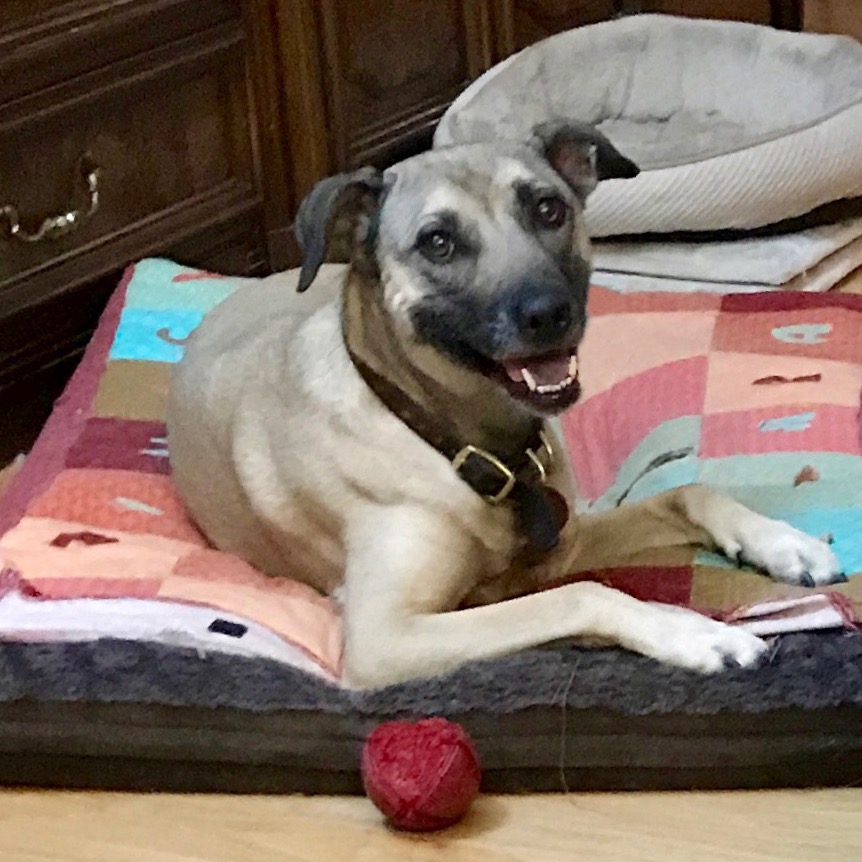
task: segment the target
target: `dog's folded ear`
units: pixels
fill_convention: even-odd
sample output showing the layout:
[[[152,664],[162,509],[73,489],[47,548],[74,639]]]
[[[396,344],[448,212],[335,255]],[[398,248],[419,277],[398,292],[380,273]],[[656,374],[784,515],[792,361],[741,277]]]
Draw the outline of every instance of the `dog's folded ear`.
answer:
[[[534,143],[550,164],[584,201],[601,180],[618,178],[633,178],[641,172],[638,166],[619,152],[605,135],[588,123],[573,121],[554,120],[539,125],[533,129]]]
[[[323,262],[350,262],[357,242],[365,239],[372,215],[378,210],[383,184],[382,174],[373,167],[363,167],[354,172],[335,175],[320,181],[301,203],[294,225],[294,232],[303,254],[303,261],[297,290],[302,293],[309,288]]]

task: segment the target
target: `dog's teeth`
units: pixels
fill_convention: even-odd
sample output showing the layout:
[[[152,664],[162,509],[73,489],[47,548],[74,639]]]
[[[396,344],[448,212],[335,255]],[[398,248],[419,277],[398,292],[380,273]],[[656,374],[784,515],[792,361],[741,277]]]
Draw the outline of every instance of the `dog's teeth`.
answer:
[[[569,386],[574,382],[574,378],[570,376],[558,383],[554,384],[547,384],[539,386],[534,390],[541,394],[548,394],[561,391]]]
[[[539,395],[549,395],[554,392],[561,392],[570,386],[575,382],[575,378],[571,375],[558,383],[544,383],[540,386],[537,386],[534,391],[539,393]]]
[[[564,379],[555,383],[538,383],[535,376],[525,367],[521,368],[517,376],[521,377],[530,391],[540,394],[551,394],[559,392],[572,385],[576,377],[577,371],[577,356],[572,356],[569,361],[568,368],[568,374]],[[516,375],[510,372],[509,372],[511,378],[515,379]]]

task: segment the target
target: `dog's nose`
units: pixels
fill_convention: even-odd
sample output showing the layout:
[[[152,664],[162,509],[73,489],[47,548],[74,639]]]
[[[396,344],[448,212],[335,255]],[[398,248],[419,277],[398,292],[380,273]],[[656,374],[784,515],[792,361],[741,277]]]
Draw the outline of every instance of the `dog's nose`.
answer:
[[[524,343],[535,348],[554,348],[568,334],[574,321],[575,313],[573,299],[559,292],[530,292],[523,295],[516,300],[514,311],[514,319],[520,336]]]

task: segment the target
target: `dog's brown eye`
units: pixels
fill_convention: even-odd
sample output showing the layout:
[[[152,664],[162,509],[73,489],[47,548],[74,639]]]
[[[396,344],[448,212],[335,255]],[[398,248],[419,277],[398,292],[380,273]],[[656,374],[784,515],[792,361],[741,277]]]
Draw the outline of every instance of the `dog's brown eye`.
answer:
[[[558,228],[564,224],[566,220],[568,212],[568,207],[563,199],[555,195],[545,195],[536,202],[535,209],[536,220],[542,226],[548,228]]]
[[[455,250],[455,242],[453,238],[446,230],[435,229],[422,234],[418,239],[418,247],[425,257],[434,262],[439,263],[446,262],[452,258]]]

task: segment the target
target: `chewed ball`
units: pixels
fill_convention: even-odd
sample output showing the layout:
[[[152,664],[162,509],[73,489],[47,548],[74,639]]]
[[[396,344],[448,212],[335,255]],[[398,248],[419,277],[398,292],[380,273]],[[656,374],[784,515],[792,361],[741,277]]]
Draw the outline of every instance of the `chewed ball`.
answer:
[[[367,795],[395,828],[413,831],[428,831],[440,829],[453,824],[463,817],[478,792],[481,778],[481,769],[476,751],[466,731],[459,725],[442,718],[430,718],[416,722],[394,721],[381,724],[367,737],[362,754],[362,775]]]

